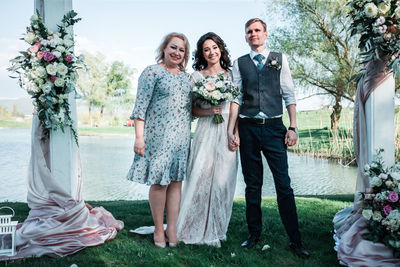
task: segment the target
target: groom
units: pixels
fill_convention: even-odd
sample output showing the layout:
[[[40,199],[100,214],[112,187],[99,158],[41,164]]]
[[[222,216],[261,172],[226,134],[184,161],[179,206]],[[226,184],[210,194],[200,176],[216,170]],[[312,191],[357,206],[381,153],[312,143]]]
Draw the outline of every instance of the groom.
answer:
[[[296,144],[297,140],[296,115],[296,104],[292,80],[287,60],[283,54],[270,51],[266,48],[265,42],[268,36],[266,25],[262,20],[256,18],[250,20],[245,24],[246,40],[251,49],[250,53],[238,58],[233,65],[233,74],[234,82],[242,89],[242,94],[232,108],[228,124],[228,131],[229,149],[236,150],[239,143],[239,138],[233,134],[236,121],[239,113],[240,156],[243,174],[246,185],[245,195],[246,199],[246,217],[250,235],[241,247],[252,248],[259,242],[262,229],[261,198],[263,179],[263,168],[261,151],[265,156],[274,179],[280,216],[286,231],[290,239],[290,249],[297,255],[307,259],[310,255],[306,249],[302,246],[294,197],[288,173],[287,150],[287,145],[291,146]],[[285,102],[290,121],[290,126],[287,131],[282,121],[282,98]]]

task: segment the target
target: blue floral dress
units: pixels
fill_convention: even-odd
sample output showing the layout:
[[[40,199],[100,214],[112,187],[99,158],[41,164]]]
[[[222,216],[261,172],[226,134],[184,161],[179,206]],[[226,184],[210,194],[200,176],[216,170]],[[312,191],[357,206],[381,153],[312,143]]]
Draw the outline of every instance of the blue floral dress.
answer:
[[[192,85],[189,74],[182,72],[176,75],[167,71],[157,64],[146,67],[139,78],[136,102],[130,119],[138,118],[145,121],[144,131],[145,151],[144,157],[135,154],[133,163],[127,176],[128,181],[129,180],[149,185],[156,184],[166,186],[172,181],[181,181],[185,179],[190,144],[191,118],[191,99]]]

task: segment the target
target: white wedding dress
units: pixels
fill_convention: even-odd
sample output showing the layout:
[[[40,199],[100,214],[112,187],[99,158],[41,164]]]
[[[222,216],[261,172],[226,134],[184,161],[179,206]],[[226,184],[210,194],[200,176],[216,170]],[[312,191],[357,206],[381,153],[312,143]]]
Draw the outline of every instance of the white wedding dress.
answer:
[[[227,126],[229,115],[230,103],[223,103],[222,115],[224,119],[224,123],[216,124],[212,122],[213,116],[199,118],[192,143],[189,159],[187,174],[182,194],[181,206],[177,226],[178,239],[186,244],[205,244],[220,247],[220,240],[226,240],[226,235],[231,215],[233,200],[236,184],[238,156],[237,151],[233,152],[228,149],[227,130]],[[203,78],[202,74],[196,71],[192,75],[192,80],[195,82]],[[208,108],[211,106],[202,104],[201,108]],[[231,72],[227,75],[231,79]]]

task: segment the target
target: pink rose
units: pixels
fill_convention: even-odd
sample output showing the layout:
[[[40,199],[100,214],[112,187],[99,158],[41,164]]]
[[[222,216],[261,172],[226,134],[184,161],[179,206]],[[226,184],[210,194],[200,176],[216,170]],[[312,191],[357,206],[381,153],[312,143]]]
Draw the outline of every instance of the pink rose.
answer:
[[[372,195],[370,194],[365,194],[365,199],[372,199]]]
[[[50,77],[50,81],[54,83],[57,78],[57,77],[53,75],[53,76]]]
[[[72,62],[73,58],[74,57],[70,54],[67,54],[65,60],[68,62]]]
[[[392,210],[392,207],[389,205],[385,205],[387,206],[384,206],[383,210],[385,215],[388,216]]]
[[[38,47],[39,50],[42,46],[41,42],[38,42],[33,45]]]
[[[389,195],[388,201],[393,203],[398,201],[399,199],[399,197],[397,193],[393,191],[391,191],[390,190]]]
[[[43,57],[45,61],[49,62],[56,58],[56,56],[51,53],[52,52],[47,51],[45,53],[44,51]]]
[[[366,193],[371,193],[372,192],[372,188],[366,188],[365,191],[366,189]]]
[[[206,91],[211,91],[215,89],[215,84],[210,82],[208,83],[207,83],[203,86],[208,90]]]
[[[34,45],[35,46],[31,46],[29,49],[31,53],[35,53],[38,52],[39,48],[38,50],[38,47]]]
[[[41,51],[40,50],[37,54],[38,59],[41,59],[42,58],[44,53]]]

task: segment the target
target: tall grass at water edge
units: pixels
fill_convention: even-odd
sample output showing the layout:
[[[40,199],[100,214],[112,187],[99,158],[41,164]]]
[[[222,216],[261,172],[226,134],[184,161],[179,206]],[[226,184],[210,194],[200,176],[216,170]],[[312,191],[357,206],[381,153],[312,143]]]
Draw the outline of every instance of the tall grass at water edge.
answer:
[[[353,139],[353,109],[343,109],[338,130],[330,130],[330,117],[331,111],[327,109],[323,110],[297,112],[297,120],[299,132],[299,139],[298,144],[292,147],[289,147],[289,151],[309,156],[326,158],[334,160],[343,165],[350,165],[355,166],[356,164]],[[399,108],[395,108],[395,160],[396,162],[400,160],[400,130],[398,125],[400,121]],[[284,121],[287,126],[289,121],[287,113],[286,112],[284,115]]]

